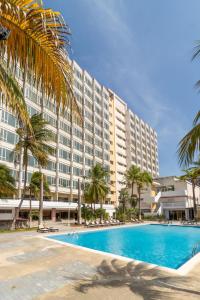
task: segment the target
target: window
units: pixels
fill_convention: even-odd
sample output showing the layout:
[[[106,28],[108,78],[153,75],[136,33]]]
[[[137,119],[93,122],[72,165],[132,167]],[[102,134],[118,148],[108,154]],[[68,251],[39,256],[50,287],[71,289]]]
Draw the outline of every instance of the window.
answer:
[[[96,138],[95,139],[95,145],[100,146],[98,147],[102,148],[102,141]]]
[[[86,99],[85,100],[85,104],[87,107],[88,108],[91,110],[93,110],[93,104],[89,101]]]
[[[16,144],[18,140],[18,136],[15,134],[4,129],[1,129],[0,132],[0,140],[2,140],[8,143],[12,144]]]
[[[71,147],[71,143],[70,139],[69,139],[66,137],[62,135],[60,135],[59,138],[59,142],[64,145],[68,147]]]
[[[93,126],[89,123],[86,121],[85,122],[85,128],[91,132],[92,134],[93,132]]]
[[[63,178],[59,178],[59,186],[61,187],[65,187],[70,188],[71,184],[70,186],[70,180],[65,179]]]
[[[85,152],[91,155],[93,155],[93,148],[90,147],[86,145],[85,148]]]
[[[88,134],[85,134],[85,140],[90,143],[93,144],[93,137]]]
[[[89,159],[90,158],[85,158],[85,164],[88,166],[93,166],[93,160]]]
[[[95,152],[95,156],[100,157],[98,158],[102,158],[102,152],[96,149]]]
[[[92,113],[91,113],[87,110],[85,110],[85,117],[86,117],[91,121],[93,121],[93,117]]]
[[[2,122],[6,123],[14,127],[16,127],[17,121],[15,117],[11,114],[3,110],[2,111],[2,116],[1,118]]]
[[[83,145],[80,143],[76,141],[74,141],[73,145],[75,149],[82,152],[83,150]]]
[[[37,160],[32,156],[29,156],[28,159],[28,165],[33,167],[38,166]]]
[[[82,156],[75,154],[73,154],[73,161],[77,163],[82,164],[83,160]]]
[[[70,174],[71,170],[71,167],[67,165],[60,163],[59,164],[59,170],[61,173]]]
[[[78,181],[73,181],[73,189],[78,189]]]
[[[7,150],[9,149],[1,148],[0,149],[0,160],[6,161],[9,162],[13,162],[13,157],[14,159],[13,155],[13,151]]]
[[[89,89],[88,90],[85,86],[85,94],[90,98],[92,98],[92,94]]]
[[[109,155],[105,153],[104,154],[104,159],[107,161],[111,160],[110,159]]]
[[[82,171],[83,170],[76,167],[73,167],[73,174],[77,176],[82,176],[83,171],[82,173]]]
[[[62,121],[60,121],[60,129],[61,129],[66,132],[70,134],[71,134],[71,126],[70,126]]]
[[[95,128],[95,133],[100,137],[102,137],[102,130],[101,130],[97,128]]]
[[[75,136],[76,136],[81,139],[83,138],[83,136],[82,131],[76,128],[74,128],[73,131]]]
[[[56,181],[55,177],[49,176],[47,176],[47,181],[49,185],[54,186],[56,185]]]
[[[44,118],[51,126],[56,127],[56,119],[45,113],[44,114]]]
[[[56,171],[56,163],[52,161],[48,161],[47,168],[46,166],[47,170],[53,171]]]
[[[59,152],[59,157],[65,159],[66,160],[70,160],[71,158],[71,154],[68,152],[62,149],[60,149]]]

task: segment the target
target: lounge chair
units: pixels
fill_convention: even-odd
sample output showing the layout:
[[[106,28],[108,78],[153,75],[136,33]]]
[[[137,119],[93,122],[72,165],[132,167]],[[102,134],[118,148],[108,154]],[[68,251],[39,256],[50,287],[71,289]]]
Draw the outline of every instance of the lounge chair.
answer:
[[[38,227],[37,232],[42,233],[48,233],[49,232],[49,228],[39,228]]]
[[[50,232],[58,232],[60,230],[58,228],[50,227],[48,228]]]
[[[131,222],[136,223],[140,223],[138,219],[136,219],[132,218],[131,221]]]

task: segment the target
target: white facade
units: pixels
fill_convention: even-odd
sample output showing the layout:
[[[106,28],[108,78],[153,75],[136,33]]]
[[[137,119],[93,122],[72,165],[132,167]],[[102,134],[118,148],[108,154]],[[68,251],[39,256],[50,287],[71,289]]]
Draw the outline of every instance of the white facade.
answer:
[[[157,134],[154,129],[153,129],[146,123],[136,115],[129,109],[126,113],[127,135],[127,163],[129,168],[132,164],[139,166],[143,170],[149,172],[153,177],[157,177],[159,174],[158,151],[157,138]]]
[[[111,170],[111,192],[105,200],[105,204],[117,204],[118,197],[120,189],[124,186],[124,174],[129,167],[133,164],[140,166],[142,170],[147,170],[154,176],[158,176],[158,160],[157,137],[156,132],[129,110],[126,103],[112,91],[102,85],[86,71],[81,68],[75,61],[70,61],[74,74],[74,91],[76,99],[83,116],[83,128],[76,122],[72,120],[70,111],[66,111],[64,115],[60,114],[59,127],[59,170],[58,174],[59,180],[56,180],[56,144],[53,140],[50,144],[55,150],[55,154],[50,156],[48,166],[42,171],[46,175],[50,186],[51,194],[48,200],[57,200],[56,193],[56,188],[58,191],[58,201],[75,202],[78,197],[78,179],[83,180],[83,176],[87,176],[89,169],[97,162],[104,166],[106,169]],[[18,180],[19,162],[14,160],[12,152],[16,143],[18,138],[16,132],[18,125],[16,118],[4,107],[0,106],[0,163],[5,163],[13,172],[14,177]],[[35,89],[32,82],[26,82],[25,94],[25,98],[30,115],[41,112],[41,100],[44,104],[44,117],[49,123],[48,127],[56,137],[56,107],[54,102],[46,98],[42,98],[42,94]],[[36,160],[30,155],[29,159],[28,174],[28,183],[33,172],[38,171],[38,166]],[[22,72],[18,68],[16,71],[16,77],[22,87]]]
[[[83,128],[75,122],[71,122],[70,111],[65,112],[64,116],[60,115],[59,142],[59,185],[58,189],[59,193],[59,201],[72,201],[77,199],[78,189],[78,179],[88,174],[88,170],[97,162],[101,164],[108,169],[110,165],[110,149],[109,126],[109,95],[108,90],[101,85],[85,71],[80,68],[76,62],[71,62],[74,73],[74,91],[79,106],[83,114]],[[19,164],[14,164],[13,156],[12,152],[18,137],[15,131],[18,126],[16,118],[4,107],[1,111],[0,120],[0,161],[8,165],[17,181],[18,175]],[[41,99],[42,95],[34,89],[30,82],[26,82],[25,98],[30,115],[41,112]],[[49,156],[49,162],[47,167],[43,172],[47,177],[52,195],[52,200],[56,198],[55,194],[56,190],[56,155]],[[43,99],[44,105],[44,117],[49,123],[48,128],[56,135],[56,108],[55,104],[47,99]],[[33,172],[38,170],[38,165],[34,158],[30,155],[29,159],[28,176],[28,182]],[[22,75],[19,69],[17,69],[16,76],[22,86]],[[51,146],[56,150],[56,142],[50,142]],[[109,202],[109,196],[106,202]]]
[[[144,201],[142,201],[142,207],[143,211],[147,211],[156,214],[164,215],[168,219],[178,220],[183,219],[192,219],[194,216],[193,208],[194,208],[193,200],[193,196],[192,185],[189,181],[183,181],[174,176],[164,177],[156,178],[156,186],[154,186],[155,192],[155,196],[150,196],[150,191],[144,193],[143,197]],[[200,187],[196,185],[195,190],[195,195],[196,199],[197,207],[200,207]]]

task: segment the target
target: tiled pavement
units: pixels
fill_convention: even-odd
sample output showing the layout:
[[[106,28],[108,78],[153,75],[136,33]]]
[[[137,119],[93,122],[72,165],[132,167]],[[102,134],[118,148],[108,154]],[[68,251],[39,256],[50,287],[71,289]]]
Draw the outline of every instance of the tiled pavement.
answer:
[[[52,241],[48,241],[40,238],[34,233],[12,233],[12,234],[0,234],[0,300],[60,300],[95,299],[105,300],[112,299],[155,300],[182,299],[180,300],[200,299],[200,266],[197,266],[187,277],[171,275],[171,273],[161,272],[156,268],[148,269],[142,264],[137,266],[132,263],[128,263],[113,260],[109,257],[92,253],[58,244]]]

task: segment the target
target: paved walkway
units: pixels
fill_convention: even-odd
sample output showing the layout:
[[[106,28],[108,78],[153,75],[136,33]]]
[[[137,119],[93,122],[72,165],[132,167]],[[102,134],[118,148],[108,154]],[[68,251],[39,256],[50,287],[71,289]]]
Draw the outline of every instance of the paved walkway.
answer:
[[[0,300],[62,300],[95,299],[99,300],[118,299],[150,300],[191,299],[200,299],[200,265],[195,268],[187,277],[176,276],[166,272],[160,271],[156,268],[147,269],[146,264],[135,265],[132,263],[127,263],[117,260],[113,260],[109,257],[69,247],[39,238],[37,233],[30,232],[28,233],[22,233],[0,234]]]

